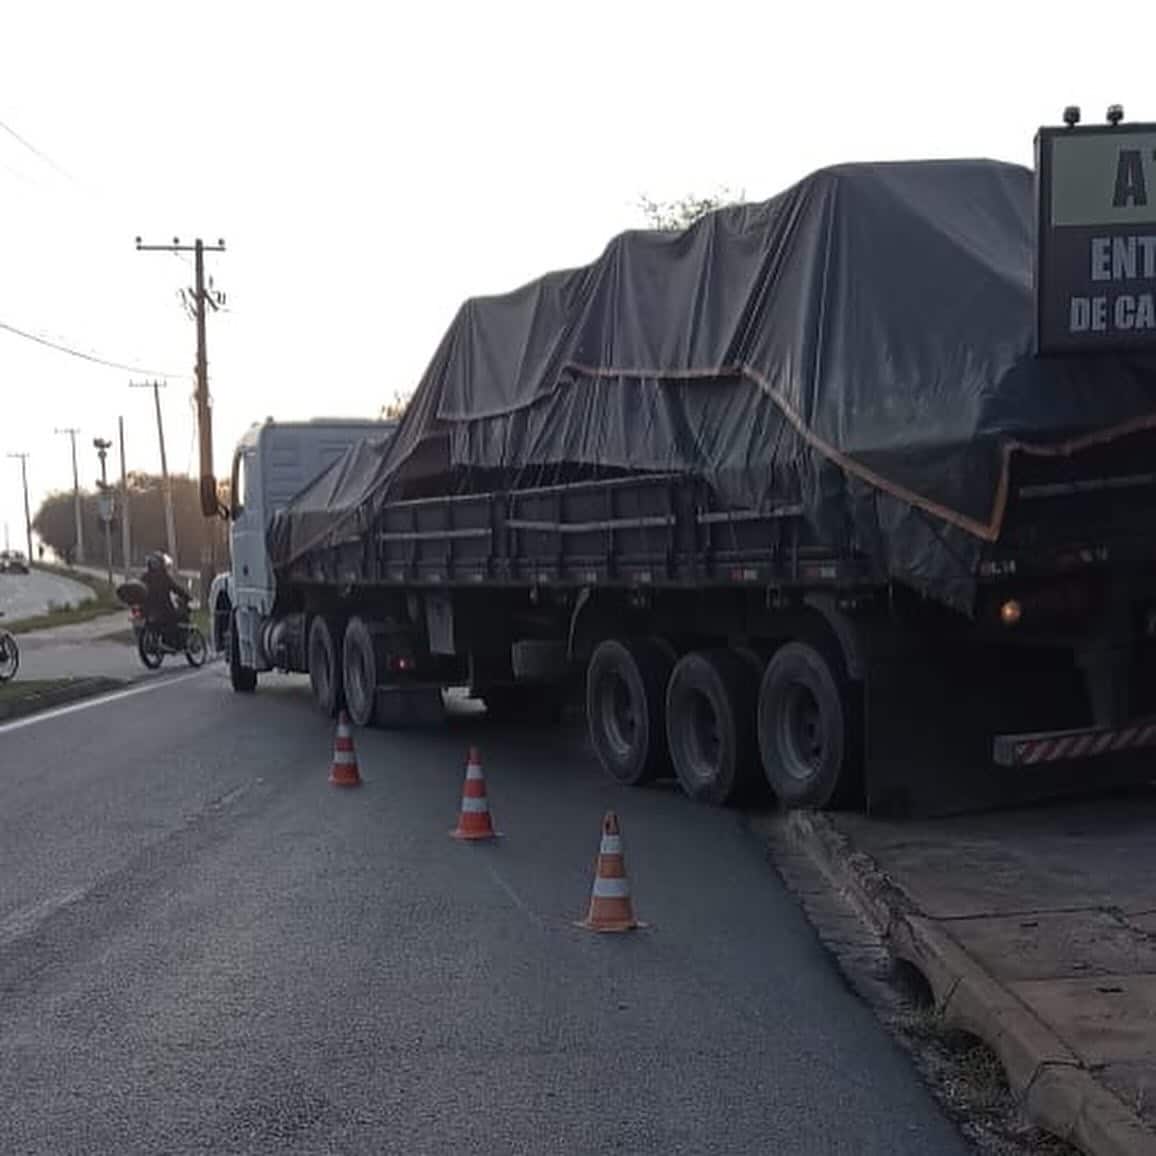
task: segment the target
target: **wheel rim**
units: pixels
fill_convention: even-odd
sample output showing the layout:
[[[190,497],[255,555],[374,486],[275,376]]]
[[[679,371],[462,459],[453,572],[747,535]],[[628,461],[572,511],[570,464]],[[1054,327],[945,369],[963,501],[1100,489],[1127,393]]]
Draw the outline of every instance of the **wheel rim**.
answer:
[[[622,759],[629,757],[637,739],[640,721],[630,686],[620,672],[608,672],[603,680],[601,690],[601,715],[607,740],[615,757]]]
[[[711,782],[719,776],[722,759],[722,741],[718,715],[714,705],[706,694],[699,690],[693,690],[688,698],[682,724],[686,729],[686,765],[684,769],[700,782]]]
[[[362,647],[356,645],[346,650],[349,657],[345,678],[347,699],[355,714],[362,714],[368,699],[367,689],[371,680],[367,657]]]
[[[327,650],[319,638],[312,648],[310,658],[310,672],[318,699],[324,702],[329,698],[331,680]]]
[[[778,717],[778,743],[784,769],[796,781],[810,780],[820,769],[824,761],[825,747],[822,711],[817,698],[810,688],[803,683],[795,682],[785,689]]]
[[[191,662],[195,665],[199,665],[204,662],[205,654],[205,643],[202,635],[197,630],[193,630],[189,634],[186,645],[187,654]]]

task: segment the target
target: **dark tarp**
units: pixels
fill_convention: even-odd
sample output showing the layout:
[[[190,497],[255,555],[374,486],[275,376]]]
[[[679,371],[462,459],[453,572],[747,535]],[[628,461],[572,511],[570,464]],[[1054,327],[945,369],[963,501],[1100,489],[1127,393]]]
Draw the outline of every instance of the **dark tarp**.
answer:
[[[368,524],[389,499],[484,484],[529,485],[570,469],[576,477],[628,471],[686,471],[706,478],[724,505],[760,508],[785,500],[802,500],[810,520],[833,543],[863,550],[882,576],[901,579],[957,605],[967,606],[982,542],[997,540],[1004,514],[1009,456],[1017,446],[1056,446],[1095,432],[1156,422],[1156,375],[1152,362],[1133,357],[1033,358],[1033,176],[1026,168],[987,161],[945,161],[840,166],[820,171],[771,201],[714,211],[683,233],[632,232],[621,235],[589,266],[549,275],[510,294],[467,301],[442,341],[392,442],[376,451],[352,450],[338,487],[327,474],[270,528],[270,549],[279,566]]]

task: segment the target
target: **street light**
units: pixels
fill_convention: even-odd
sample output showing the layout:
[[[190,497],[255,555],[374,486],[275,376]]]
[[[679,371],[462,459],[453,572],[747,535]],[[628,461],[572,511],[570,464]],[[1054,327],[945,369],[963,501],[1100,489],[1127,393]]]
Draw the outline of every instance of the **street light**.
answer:
[[[98,454],[101,468],[101,478],[99,484],[99,513],[104,526],[106,549],[107,579],[109,586],[113,586],[112,561],[111,526],[113,515],[113,497],[107,481],[107,469],[106,464],[107,454],[114,444],[110,439],[94,438],[93,445]]]

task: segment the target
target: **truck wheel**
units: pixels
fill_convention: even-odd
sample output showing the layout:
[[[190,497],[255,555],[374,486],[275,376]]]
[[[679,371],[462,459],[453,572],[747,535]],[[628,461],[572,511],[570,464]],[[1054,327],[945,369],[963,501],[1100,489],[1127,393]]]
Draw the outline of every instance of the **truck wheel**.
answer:
[[[758,736],[764,772],[775,795],[786,807],[819,809],[839,802],[853,790],[855,737],[851,730],[850,685],[839,664],[811,645],[793,641],[781,647],[770,660],[759,689]]]
[[[342,660],[343,687],[346,705],[351,720],[358,726],[370,726],[374,720],[377,690],[384,667],[383,657],[379,637],[365,620],[355,616],[349,620],[345,631]]]
[[[241,662],[236,614],[234,612],[230,618],[227,636],[230,680],[233,691],[237,693],[254,693],[257,687],[257,670],[243,666]]]
[[[339,649],[331,620],[322,615],[316,615],[310,626],[307,657],[310,680],[315,699],[324,714],[331,717],[336,716],[342,701],[342,673]]]
[[[616,780],[629,785],[640,784],[670,772],[665,732],[665,688],[673,665],[668,654],[648,640],[605,640],[595,650],[587,667],[586,704],[590,740],[601,763]]]
[[[686,654],[675,667],[668,686],[666,706],[666,730],[674,768],[685,794],[697,801],[719,805],[730,803],[751,792],[758,782],[758,754],[755,734],[756,690],[749,660],[731,651],[716,650]]]

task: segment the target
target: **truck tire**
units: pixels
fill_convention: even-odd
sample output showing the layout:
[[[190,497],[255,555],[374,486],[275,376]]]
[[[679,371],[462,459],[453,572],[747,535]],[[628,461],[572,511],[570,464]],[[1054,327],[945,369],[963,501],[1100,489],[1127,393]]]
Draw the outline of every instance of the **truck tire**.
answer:
[[[648,640],[605,640],[594,650],[587,668],[586,689],[587,720],[591,743],[604,768],[618,781],[630,785],[637,785],[669,773],[670,764],[665,731],[665,691],[673,663],[663,649]]]
[[[332,620],[322,615],[313,617],[309,632],[307,655],[308,670],[312,689],[317,703],[324,714],[330,717],[335,717],[341,707],[343,699],[341,654],[337,639],[339,635]]]
[[[258,676],[256,670],[242,665],[240,655],[239,638],[235,611],[229,618],[228,639],[229,672],[231,685],[234,692],[249,694],[254,693],[257,687]]]
[[[346,627],[342,652],[342,683],[346,707],[352,722],[361,727],[373,725],[377,698],[376,692],[385,669],[381,633],[360,617],[353,616]]]
[[[759,783],[759,765],[755,726],[757,693],[749,659],[727,649],[688,653],[676,664],[667,689],[666,724],[669,749],[676,774],[685,793],[696,801],[718,805],[732,803],[752,793]]]
[[[804,642],[789,642],[772,656],[759,687],[758,736],[764,773],[777,798],[785,807],[819,809],[845,801],[855,788],[857,737],[853,731],[851,687],[839,660]]]

